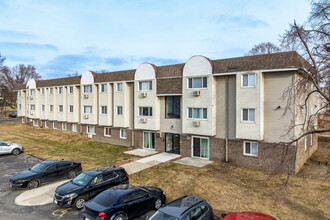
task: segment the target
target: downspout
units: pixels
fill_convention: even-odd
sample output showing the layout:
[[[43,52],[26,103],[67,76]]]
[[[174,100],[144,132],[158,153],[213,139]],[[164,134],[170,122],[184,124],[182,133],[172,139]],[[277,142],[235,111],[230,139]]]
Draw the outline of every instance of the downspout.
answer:
[[[226,116],[226,121],[225,126],[226,124],[225,133],[225,162],[228,162],[228,133],[229,133],[228,129],[229,125],[228,127],[228,120],[229,122],[228,117],[229,112],[228,109],[228,104],[229,100],[228,102],[229,97],[228,99],[229,93],[228,95],[229,88],[228,84],[229,78],[228,74],[226,77],[226,101],[225,99],[226,108],[225,112]]]
[[[134,142],[135,138],[134,138],[135,122],[135,82],[133,82],[133,96],[131,96],[133,99],[133,117],[131,116],[132,117],[131,120],[133,120],[131,140],[131,147],[134,147]]]

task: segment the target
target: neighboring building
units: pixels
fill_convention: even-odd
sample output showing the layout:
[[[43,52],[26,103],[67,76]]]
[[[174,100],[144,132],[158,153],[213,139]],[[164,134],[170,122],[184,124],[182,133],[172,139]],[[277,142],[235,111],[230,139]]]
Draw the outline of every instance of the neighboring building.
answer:
[[[308,64],[302,57],[295,52],[278,53],[218,60],[211,60],[203,56],[194,56],[185,63],[158,67],[149,63],[143,63],[135,70],[131,70],[98,74],[88,70],[81,76],[39,81],[32,79],[25,85],[17,86],[18,96],[17,100],[19,121],[37,126],[78,132],[94,140],[121,145],[167,152],[217,161],[227,161],[239,165],[259,169],[285,171],[289,168],[297,172],[317,147],[317,138],[313,134],[289,147],[279,143],[289,141],[301,133],[298,129],[289,129],[294,125],[300,123],[302,119],[297,116],[300,108],[297,100],[285,114],[287,100],[281,96],[291,83],[297,81]],[[312,100],[309,106],[311,113],[315,108]]]

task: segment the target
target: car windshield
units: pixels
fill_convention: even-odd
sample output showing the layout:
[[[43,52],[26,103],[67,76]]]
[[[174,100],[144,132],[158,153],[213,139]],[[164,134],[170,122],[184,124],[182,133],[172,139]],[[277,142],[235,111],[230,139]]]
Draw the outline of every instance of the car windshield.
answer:
[[[86,186],[90,181],[93,177],[83,173],[82,173],[76,177],[72,180],[73,183],[80,186]]]
[[[114,205],[115,205],[118,200],[119,199],[114,196],[111,196],[111,192],[107,191],[105,191],[101,193],[94,198],[93,201],[94,202],[102,206],[109,207],[113,206]]]
[[[175,217],[167,214],[160,211],[158,211],[152,215],[149,219],[150,220],[177,220],[179,219]]]
[[[46,167],[47,166],[41,163],[39,163],[37,164],[30,169],[32,171],[36,173],[42,173],[45,169]]]

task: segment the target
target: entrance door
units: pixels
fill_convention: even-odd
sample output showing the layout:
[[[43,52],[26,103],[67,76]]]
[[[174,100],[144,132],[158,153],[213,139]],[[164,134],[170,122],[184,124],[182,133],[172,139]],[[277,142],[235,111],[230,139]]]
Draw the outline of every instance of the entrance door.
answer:
[[[149,132],[143,132],[143,142],[144,148],[149,149],[155,149],[155,133]]]
[[[209,139],[196,137],[193,137],[192,140],[192,153],[193,157],[197,157],[209,159]]]
[[[165,146],[165,151],[169,153],[181,154],[180,153],[180,135],[178,134],[174,134],[166,133]]]

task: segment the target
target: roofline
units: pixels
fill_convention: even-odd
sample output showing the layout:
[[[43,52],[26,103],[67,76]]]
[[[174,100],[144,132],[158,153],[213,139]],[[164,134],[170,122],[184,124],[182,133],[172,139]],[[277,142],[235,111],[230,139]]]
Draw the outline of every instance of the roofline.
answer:
[[[297,71],[301,68],[285,68],[283,69],[275,69],[259,70],[252,70],[242,71],[236,72],[220,73],[216,73],[212,75],[217,76],[221,76],[230,75],[234,75],[244,72],[252,72],[256,71],[267,72],[278,72],[293,71]]]

